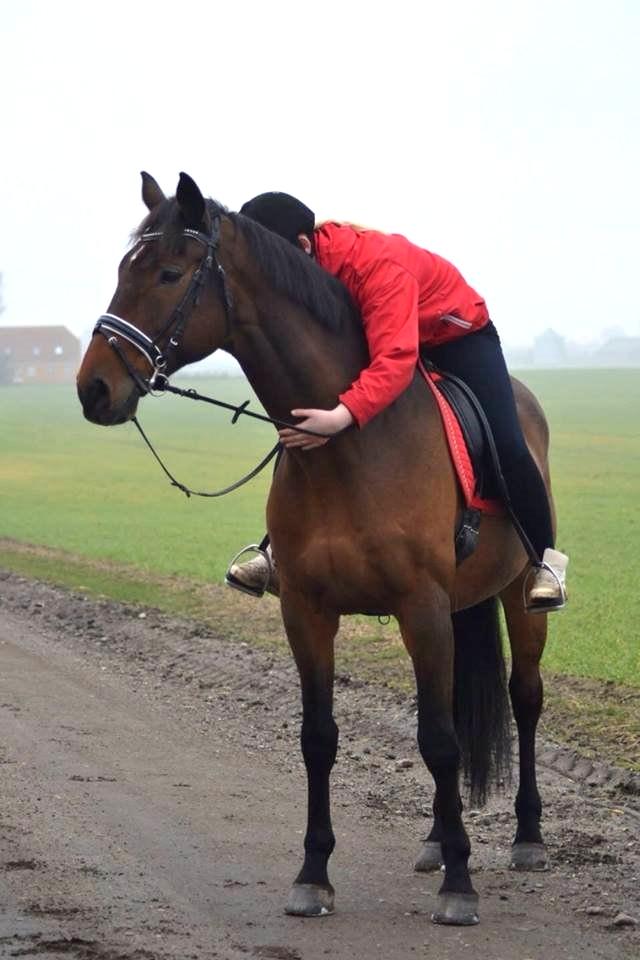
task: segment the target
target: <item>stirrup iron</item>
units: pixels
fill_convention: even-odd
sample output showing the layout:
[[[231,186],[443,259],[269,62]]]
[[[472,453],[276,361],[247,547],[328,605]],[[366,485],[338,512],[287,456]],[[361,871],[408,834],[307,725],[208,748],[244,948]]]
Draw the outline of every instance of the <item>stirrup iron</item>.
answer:
[[[523,605],[526,613],[531,614],[539,614],[552,612],[563,609],[566,605],[567,599],[567,591],[562,575],[557,572],[550,563],[542,560],[538,564],[531,566],[524,580],[522,589],[523,601]],[[557,583],[560,594],[560,599],[556,603],[550,602],[537,604],[527,602],[529,584],[532,576],[536,574],[541,568],[549,573]]]
[[[263,597],[266,591],[268,585],[273,576],[273,564],[269,551],[254,543],[246,546],[239,551],[232,559],[229,564],[224,578],[225,584],[234,589],[259,599]],[[240,558],[249,553],[260,555],[266,560],[267,566],[267,573],[262,586],[255,589],[251,589],[237,579],[231,574],[231,570],[237,563]]]

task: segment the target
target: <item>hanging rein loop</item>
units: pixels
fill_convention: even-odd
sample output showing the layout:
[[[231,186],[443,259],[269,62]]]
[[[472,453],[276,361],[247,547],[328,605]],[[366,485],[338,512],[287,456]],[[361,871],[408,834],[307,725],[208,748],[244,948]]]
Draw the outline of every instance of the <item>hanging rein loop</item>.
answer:
[[[281,427],[286,427],[315,436],[322,435],[291,423],[247,410],[249,400],[237,406],[200,394],[193,389],[184,390],[171,385],[166,371],[173,354],[179,346],[191,312],[199,304],[201,293],[214,268],[229,330],[234,302],[226,280],[226,274],[217,256],[220,241],[221,217],[211,200],[206,202],[212,224],[209,234],[186,228],[182,234],[205,246],[203,257],[195,271],[180,303],[175,307],[163,329],[155,338],[151,338],[132,323],[112,313],[106,313],[99,317],[93,331],[103,336],[117,355],[138,389],[141,397],[148,395],[157,396],[167,392],[192,399],[200,400],[233,412],[232,425],[243,415]],[[229,486],[214,492],[195,491],[178,481],[166,467],[143,430],[135,416],[133,421],[141,436],[173,486],[182,491],[187,496],[218,497],[235,490],[255,477],[283,448],[279,442],[249,474]],[[146,381],[129,360],[121,344],[120,340],[125,340],[144,356],[153,371]],[[148,231],[141,235],[140,242],[145,243],[161,239],[165,235],[160,231]],[[168,337],[163,351],[158,344]]]
[[[138,420],[134,417],[133,422],[150,451],[173,486],[182,491],[188,498],[192,496],[215,498],[225,495],[239,488],[257,476],[282,449],[282,445],[278,442],[253,470],[237,481],[219,490],[211,492],[196,491],[177,480],[168,469],[159,456],[146,435]]]

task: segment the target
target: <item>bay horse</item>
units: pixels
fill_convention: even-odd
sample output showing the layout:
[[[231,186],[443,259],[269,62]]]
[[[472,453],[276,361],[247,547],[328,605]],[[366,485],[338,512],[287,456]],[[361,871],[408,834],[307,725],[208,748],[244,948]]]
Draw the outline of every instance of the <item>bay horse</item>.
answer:
[[[414,667],[417,692],[419,750],[434,780],[433,825],[415,869],[444,871],[432,921],[464,925],[478,921],[478,899],[467,868],[471,845],[463,825],[459,778],[462,765],[470,782],[472,802],[482,802],[492,777],[505,772],[510,744],[508,697],[497,613],[498,597],[504,607],[512,657],[509,691],[519,737],[519,785],[515,806],[517,825],[510,862],[514,869],[545,869],[546,855],[540,829],[541,805],[535,770],[535,732],[543,700],[539,665],[546,637],[546,616],[525,614],[522,594],[529,561],[507,517],[484,517],[477,551],[457,567],[453,537],[462,503],[436,402],[418,372],[406,392],[362,429],[350,428],[314,451],[286,450],[275,473],[267,504],[267,528],[278,564],[282,618],[300,676],[303,711],[301,746],[308,777],[308,815],[303,862],[284,909],[292,915],[317,916],[333,912],[334,894],[326,868],[335,844],[330,811],[330,774],[337,753],[338,729],[333,716],[334,642],[341,614],[394,615]],[[139,401],[162,377],[221,348],[237,359],[269,416],[289,421],[292,407],[329,408],[369,361],[362,326],[345,289],[303,252],[256,223],[205,198],[193,179],[181,173],[175,197],[167,198],[153,178],[143,172],[142,196],[148,212],[119,266],[118,284],[106,314],[99,320],[79,370],[77,386],[85,417],[99,425],[118,425],[134,417]],[[548,432],[542,410],[529,390],[514,380],[518,411],[527,442],[549,489]]]

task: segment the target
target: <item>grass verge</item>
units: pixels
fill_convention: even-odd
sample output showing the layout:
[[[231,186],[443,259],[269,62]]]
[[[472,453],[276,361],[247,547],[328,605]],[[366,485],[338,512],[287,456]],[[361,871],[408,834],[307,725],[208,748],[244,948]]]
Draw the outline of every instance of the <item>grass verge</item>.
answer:
[[[268,596],[259,602],[217,584],[198,583],[182,577],[153,575],[135,568],[106,561],[90,560],[59,550],[0,539],[0,567],[29,578],[42,580],[97,597],[156,608],[168,613],[197,619],[231,642],[250,642],[287,656],[288,650],[277,602]],[[566,744],[589,757],[602,759],[631,770],[640,771],[640,688],[606,681],[573,677],[545,671],[545,710],[542,721],[542,734],[555,742]],[[410,663],[394,625],[384,626],[374,620],[352,617],[343,619],[336,647],[337,671],[409,694],[413,693],[413,676]]]
[[[75,393],[68,385],[25,385],[0,389],[0,535],[25,543],[35,543],[94,561],[139,568],[148,582],[179,576],[185,584],[220,582],[230,558],[245,544],[260,539],[265,528],[265,503],[272,473],[269,469],[226,500],[188,499],[170,486],[131,424],[105,430],[83,420]],[[637,556],[638,520],[630,506],[640,486],[640,444],[636,412],[640,407],[640,378],[637,370],[529,370],[524,378],[541,399],[550,422],[552,474],[559,521],[558,547],[570,555],[569,584],[571,603],[562,616],[554,617],[545,654],[545,668],[559,674],[637,686],[640,682],[640,599]],[[225,486],[251,469],[275,441],[272,428],[253,420],[230,427],[228,413],[167,396],[141,403],[142,422],[175,475],[201,490]],[[235,404],[252,395],[243,377],[198,380],[199,390]]]

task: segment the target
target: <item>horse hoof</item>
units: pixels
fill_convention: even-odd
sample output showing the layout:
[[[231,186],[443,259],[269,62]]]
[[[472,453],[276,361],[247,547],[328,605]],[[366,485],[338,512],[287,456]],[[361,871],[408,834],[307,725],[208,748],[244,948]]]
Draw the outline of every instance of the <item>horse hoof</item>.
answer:
[[[540,872],[548,870],[549,866],[545,845],[541,843],[520,842],[513,845],[511,856],[510,869],[521,871],[535,871]]]
[[[431,872],[439,870],[443,863],[442,851],[440,842],[430,841],[426,841],[418,859],[415,864],[414,869],[417,872]]]
[[[334,891],[332,887],[313,884],[293,884],[285,909],[285,913],[293,916],[316,917],[331,915],[334,911]]]
[[[438,902],[436,910],[431,915],[431,921],[438,924],[467,926],[477,924],[479,920],[478,910],[479,898],[476,893],[462,893],[446,892],[438,894]]]

